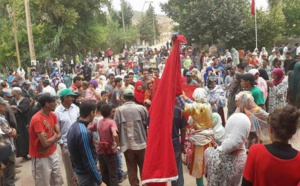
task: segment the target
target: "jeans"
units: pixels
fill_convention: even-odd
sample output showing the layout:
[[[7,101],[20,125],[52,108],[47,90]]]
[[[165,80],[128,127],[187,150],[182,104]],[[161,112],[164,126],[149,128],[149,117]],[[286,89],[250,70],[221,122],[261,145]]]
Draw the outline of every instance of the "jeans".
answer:
[[[15,180],[14,182],[15,174],[15,157],[13,152],[9,157],[8,160],[7,160],[4,162],[3,163],[6,167],[3,173],[3,177],[1,181],[2,181],[2,185],[5,186],[15,186]]]
[[[172,186],[183,186],[184,184],[183,170],[182,166],[181,151],[177,151],[179,152],[175,152],[175,158],[177,166],[178,174],[178,180],[174,181],[171,182]]]
[[[77,178],[78,184],[80,186],[97,186],[99,185],[95,182],[90,174],[77,174]]]
[[[122,153],[121,155],[119,148],[117,152],[118,166],[118,177],[121,178],[124,176],[124,173],[122,169],[122,164],[123,166],[122,159]]]
[[[109,186],[118,186],[118,159],[117,154],[101,154],[97,157],[99,158],[100,166],[103,182],[107,184]]]

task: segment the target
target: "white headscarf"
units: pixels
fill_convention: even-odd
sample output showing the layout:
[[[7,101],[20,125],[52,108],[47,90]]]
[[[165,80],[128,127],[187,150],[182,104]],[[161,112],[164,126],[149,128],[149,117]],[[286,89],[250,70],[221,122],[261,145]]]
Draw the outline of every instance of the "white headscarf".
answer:
[[[219,143],[217,144],[221,144],[224,140],[226,136],[225,135],[225,130],[223,126],[222,125],[222,121],[221,117],[218,113],[214,112],[213,115],[213,123],[214,121],[213,126],[214,136],[216,140]]]
[[[218,149],[228,154],[236,150],[245,149],[245,145],[244,145],[247,140],[248,136],[249,136],[251,123],[249,119],[245,114],[241,113],[234,113],[234,114],[230,116],[226,123],[225,129],[226,137],[222,144]]]
[[[196,102],[204,103],[207,102],[207,93],[205,89],[203,88],[196,88],[194,91],[192,96]]]

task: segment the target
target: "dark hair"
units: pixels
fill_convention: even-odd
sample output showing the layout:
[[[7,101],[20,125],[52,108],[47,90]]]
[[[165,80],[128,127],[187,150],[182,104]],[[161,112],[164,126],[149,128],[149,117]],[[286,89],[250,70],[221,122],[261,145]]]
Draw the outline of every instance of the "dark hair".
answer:
[[[265,61],[269,63],[269,61],[266,57],[265,59],[262,60]]]
[[[83,79],[79,76],[75,76],[73,80],[73,84],[74,83],[78,81],[81,81]]]
[[[260,77],[261,77],[265,80],[269,80],[269,77],[266,71],[267,70],[261,69],[259,69],[259,71]]]
[[[271,126],[274,131],[276,137],[284,141],[287,141],[292,138],[292,136],[296,133],[298,126],[298,122],[300,115],[300,113],[297,108],[291,105],[287,105],[286,107],[281,108],[277,108],[274,112],[270,114],[269,118],[269,122]]]
[[[6,83],[4,82],[2,82],[1,85],[1,87],[5,88],[6,87]]]
[[[132,101],[134,98],[134,96],[129,96],[123,95],[124,99],[128,101]]]
[[[112,73],[111,72],[108,76],[108,78],[113,77],[111,76],[116,76]]]
[[[156,70],[159,72],[159,69],[158,68],[154,68],[152,69],[153,71]]]
[[[122,78],[118,77],[115,79],[115,84],[116,84],[120,82],[122,82]]]
[[[104,94],[108,94],[106,91],[102,91],[101,94],[102,97]]]
[[[99,101],[97,104],[97,108],[96,106],[97,111],[100,111],[101,110],[101,106],[105,104],[108,104],[104,101]]]
[[[123,77],[125,78],[123,79],[128,78],[129,78],[129,75],[127,75]]]
[[[237,68],[239,68],[243,70],[245,69],[245,68],[244,64],[241,63],[237,65]]]
[[[291,53],[290,52],[286,52],[286,55],[291,55]]]
[[[79,107],[80,109],[80,117],[85,118],[89,116],[91,112],[94,112],[96,108],[96,102],[91,100],[86,100],[82,102]]]
[[[103,104],[100,109],[101,113],[101,115],[105,118],[109,117],[111,115],[112,107],[108,104]]]

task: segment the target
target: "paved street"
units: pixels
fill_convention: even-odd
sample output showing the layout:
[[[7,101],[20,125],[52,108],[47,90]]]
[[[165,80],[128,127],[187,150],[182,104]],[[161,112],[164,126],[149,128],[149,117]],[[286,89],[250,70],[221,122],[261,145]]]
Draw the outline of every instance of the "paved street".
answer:
[[[27,162],[22,164],[23,166],[19,169],[23,172],[17,175],[21,177],[16,183],[16,186],[33,186],[34,184],[31,172],[31,161],[29,161]],[[185,185],[188,186],[192,186],[196,185],[195,183],[195,179],[191,177],[188,173],[186,166],[182,166],[184,167],[184,171]],[[291,143],[295,149],[300,150],[300,128],[297,133]],[[63,176],[64,181],[66,180],[65,177],[64,167],[62,161],[63,160],[60,160],[61,164],[62,178]],[[127,178],[123,183],[119,184],[122,186],[129,186],[129,183]],[[124,161],[123,170],[127,170],[125,161],[123,156],[123,163]],[[18,162],[22,159],[20,158],[16,160]],[[58,148],[59,150],[59,154],[60,152],[60,148]]]

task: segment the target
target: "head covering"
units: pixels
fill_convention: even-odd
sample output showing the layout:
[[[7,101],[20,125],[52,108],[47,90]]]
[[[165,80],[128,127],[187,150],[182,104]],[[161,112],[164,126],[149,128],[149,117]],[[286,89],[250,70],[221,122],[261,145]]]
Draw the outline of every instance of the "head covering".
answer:
[[[195,101],[200,103],[204,103],[207,102],[207,93],[205,89],[203,88],[196,88],[193,93],[192,96]]]
[[[89,84],[93,84],[93,85],[95,89],[98,88],[98,84],[96,80],[91,80],[90,79]]]
[[[276,80],[274,77],[273,82],[274,86],[276,86],[282,82],[284,78],[284,74],[282,70],[283,69],[277,68],[275,68],[272,73],[273,74],[277,76]]]
[[[61,90],[59,94],[60,97],[71,96],[75,96],[75,94],[70,90],[72,89],[66,88],[62,90]]]
[[[225,135],[226,135],[225,139],[220,147],[217,147],[223,152],[228,154],[233,152],[237,150],[245,149],[245,142],[246,142],[250,132],[250,127],[251,123],[249,119],[245,114],[241,113],[236,113],[231,116],[228,119],[226,123],[225,130]]]
[[[5,100],[4,100],[1,96],[0,99],[0,104],[3,105],[7,105],[5,104],[9,102]]]
[[[289,72],[288,83],[289,90],[288,90],[291,103],[299,109],[300,107],[300,84],[299,86],[300,78],[300,62],[297,62],[294,66],[293,70]]]
[[[45,103],[54,101],[58,98],[55,96],[53,96],[49,93],[45,93],[43,94],[39,97],[37,101],[42,105],[45,105]]]
[[[138,90],[138,86],[142,86],[143,85],[142,81],[137,81],[135,84],[134,95],[137,102],[138,103],[142,104],[144,100],[144,93],[143,88],[140,90]]]
[[[223,126],[222,125],[222,121],[221,116],[217,113],[213,113],[213,126],[214,136],[218,143],[222,143],[225,138],[225,130]]]
[[[14,91],[20,94],[22,93],[22,89],[19,87],[14,87],[13,86],[12,91]]]
[[[66,85],[63,83],[59,83],[58,87],[58,91],[65,89],[66,89]]]
[[[264,142],[269,142],[268,125],[267,120],[268,122],[268,116],[269,114],[255,103],[252,95],[251,92],[247,91],[243,91],[236,95],[236,99],[239,104],[238,106],[237,104],[237,110],[236,112],[246,113],[249,118],[251,121],[251,131],[256,133],[259,139]]]
[[[23,83],[23,85],[30,85],[32,83],[28,80],[25,80]]]
[[[132,89],[128,88],[126,90],[125,88],[124,95],[125,96],[134,96],[134,91]]]
[[[252,69],[247,72],[251,74],[254,76],[258,73],[260,72],[256,69]]]

